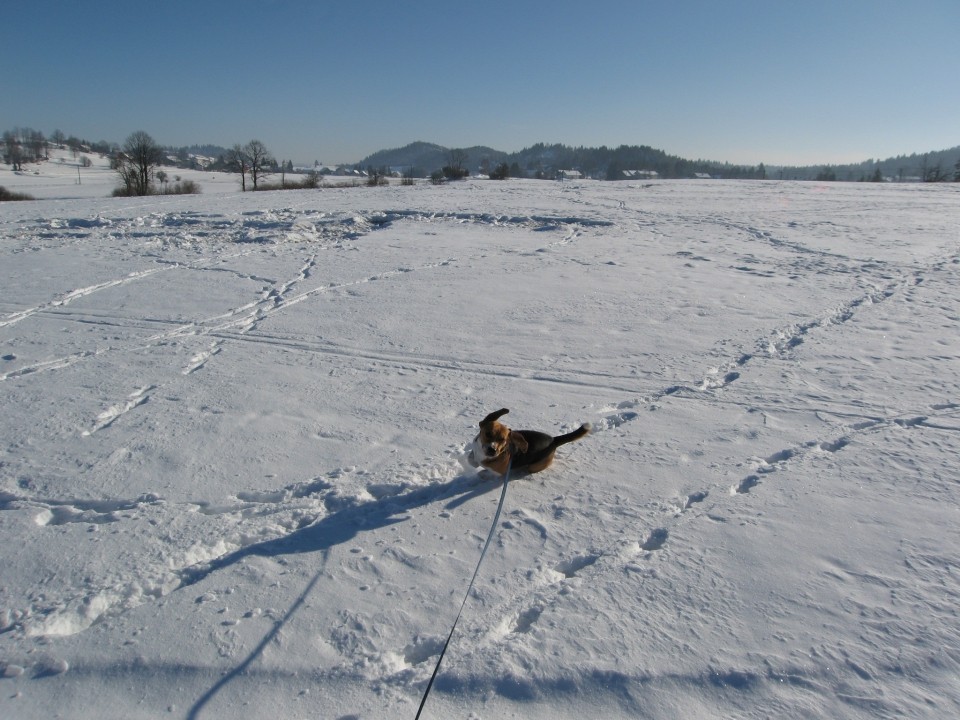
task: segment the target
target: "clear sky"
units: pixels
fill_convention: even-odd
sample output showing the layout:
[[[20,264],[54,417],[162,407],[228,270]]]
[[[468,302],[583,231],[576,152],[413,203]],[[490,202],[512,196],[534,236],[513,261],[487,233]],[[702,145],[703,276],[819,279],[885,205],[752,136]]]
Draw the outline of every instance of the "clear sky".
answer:
[[[132,131],[144,129],[163,145],[212,143],[226,146],[259,138],[278,158],[304,162],[357,162],[374,151],[422,140],[451,147],[486,145],[509,152],[540,142],[590,146],[649,145],[686,158],[769,165],[839,163],[943,149],[960,144],[960,0],[387,0],[17,0],[4,5],[0,63],[0,130],[26,126],[50,133],[55,129],[92,141],[122,142]]]

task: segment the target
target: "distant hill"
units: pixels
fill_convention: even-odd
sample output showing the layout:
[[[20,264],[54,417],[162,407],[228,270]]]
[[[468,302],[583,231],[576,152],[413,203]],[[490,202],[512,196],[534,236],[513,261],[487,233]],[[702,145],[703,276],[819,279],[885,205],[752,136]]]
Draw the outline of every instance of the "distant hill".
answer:
[[[466,154],[466,167],[473,174],[490,172],[505,162],[512,177],[556,178],[561,170],[576,170],[584,177],[612,180],[635,179],[654,176],[667,179],[706,176],[733,179],[768,179],[861,181],[878,179],[900,181],[960,180],[960,145],[948,149],[838,165],[789,166],[741,165],[700,159],[690,160],[644,145],[622,145],[615,148],[539,143],[510,154],[487,146],[455,148]],[[422,178],[451,163],[451,148],[418,140],[403,147],[375,152],[352,167],[365,170],[369,168],[397,170]],[[42,133],[25,127],[3,132],[0,141],[0,160],[9,165],[14,154],[25,162],[44,156],[46,147],[58,146],[109,155],[119,147],[106,141],[92,143],[55,131],[55,139],[48,141]],[[163,148],[168,161],[182,168],[223,168],[222,158],[228,149],[215,144]]]
[[[836,165],[821,165],[817,166],[772,168],[768,169],[768,176],[772,178],[782,177],[786,179],[813,179],[824,176],[834,176],[837,181],[859,181],[872,179],[878,174],[886,180],[904,181],[956,179],[956,174],[960,172],[960,145],[948,149],[919,154],[901,155],[885,159],[869,159],[859,163]]]
[[[841,165],[791,166],[738,165],[705,160],[688,160],[648,146],[628,146],[592,148],[540,143],[514,153],[507,153],[483,146],[459,148],[467,153],[467,167],[473,173],[486,172],[502,162],[510,166],[510,176],[554,178],[560,170],[579,170],[584,177],[613,180],[634,177],[634,171],[655,172],[659,178],[680,178],[705,176],[739,179],[834,179],[840,181],[858,181],[882,178],[888,180],[955,179],[960,170],[960,145],[946,150]],[[450,163],[450,149],[433,143],[415,142],[404,147],[376,152],[358,163],[358,167],[414,168],[421,177]]]
[[[647,146],[629,146],[591,148],[539,143],[517,152],[508,153],[484,146],[461,148],[467,155],[467,168],[473,173],[486,172],[505,162],[510,168],[510,176],[554,178],[560,170],[578,170],[586,177],[605,179],[623,179],[632,171],[652,171],[662,178],[692,177],[698,173],[731,178],[749,178],[762,176],[763,168],[735,165],[700,160],[690,161]],[[416,168],[424,176],[450,163],[450,148],[426,142],[416,142],[401,148],[380,151],[369,156],[356,165],[360,167]]]
[[[415,175],[424,176],[451,163],[450,153],[451,149],[436,144],[424,142],[414,142],[401,148],[377,151],[356,164],[361,168],[374,167],[413,169]],[[484,162],[495,165],[503,161],[507,154],[485,146],[476,146],[468,148],[462,148],[468,155],[468,166],[471,172],[479,172]]]

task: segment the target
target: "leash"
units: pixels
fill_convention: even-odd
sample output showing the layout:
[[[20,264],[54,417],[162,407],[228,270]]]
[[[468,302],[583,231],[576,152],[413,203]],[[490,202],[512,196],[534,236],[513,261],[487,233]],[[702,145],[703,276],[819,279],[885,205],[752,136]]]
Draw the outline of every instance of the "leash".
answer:
[[[494,535],[505,499],[512,461],[512,457],[504,476],[503,486],[498,506],[487,538],[476,567],[456,617],[438,658],[436,665],[425,690],[414,720],[419,720],[445,654],[453,636],[456,628],[479,572],[482,563]]]

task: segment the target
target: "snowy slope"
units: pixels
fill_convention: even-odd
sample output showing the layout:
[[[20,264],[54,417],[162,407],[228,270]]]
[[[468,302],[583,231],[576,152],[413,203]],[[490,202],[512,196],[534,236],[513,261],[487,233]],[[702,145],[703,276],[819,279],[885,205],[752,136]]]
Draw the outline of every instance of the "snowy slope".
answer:
[[[497,479],[463,464],[462,450],[486,412],[509,406],[508,425],[560,433],[589,420],[594,434],[561,450],[552,469],[511,481],[501,522],[425,710],[424,717],[944,718],[960,713],[960,494],[956,460],[960,446],[960,194],[951,186],[705,182],[629,184],[468,181],[459,185],[114,199],[53,199],[0,205],[0,562],[0,717],[33,718],[412,718],[480,555],[500,493]]]
[[[79,152],[75,155],[71,150],[50,148],[50,160],[34,163],[26,163],[20,171],[12,171],[9,165],[0,165],[0,186],[26,193],[35,198],[54,200],[109,197],[119,184],[117,172],[110,168],[110,159],[99,154]],[[163,169],[172,183],[178,177],[184,180],[190,180],[200,185],[204,194],[222,194],[235,193],[240,190],[239,176],[235,174],[185,169],[164,165]]]

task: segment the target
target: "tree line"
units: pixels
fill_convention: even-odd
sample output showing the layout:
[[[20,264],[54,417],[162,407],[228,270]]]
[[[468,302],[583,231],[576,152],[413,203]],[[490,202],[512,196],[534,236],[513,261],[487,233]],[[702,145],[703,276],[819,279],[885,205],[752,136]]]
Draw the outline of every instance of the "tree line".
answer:
[[[161,183],[161,192],[174,193],[199,192],[199,186],[189,181],[180,182],[172,188],[166,187],[166,172],[160,169],[167,152],[145,131],[138,131],[131,134],[112,158],[111,165],[121,178],[122,184],[115,193],[121,195],[149,195],[157,192],[156,181]],[[293,172],[292,161],[278,164],[263,142],[255,139],[244,145],[236,144],[224,153],[210,169],[221,169],[239,174],[243,191],[252,190],[287,188],[291,187],[306,188],[318,186],[316,174],[308,174],[307,178],[288,184],[285,178],[286,172]],[[264,180],[279,171],[283,176],[280,186],[264,186]]]
[[[162,167],[172,164],[200,169],[198,164],[190,158],[186,148],[172,149],[161,146],[147,132],[140,130],[133,132],[121,145],[105,142],[91,143],[74,136],[67,136],[58,128],[48,138],[43,132],[29,128],[15,128],[2,133],[2,160],[15,171],[23,171],[24,164],[48,161],[50,148],[70,149],[82,164],[91,165],[86,153],[96,153],[109,158],[111,167],[118,175],[119,185],[113,194],[137,196],[156,194],[196,193],[200,191],[198,183],[175,176],[173,183]],[[207,168],[239,173],[242,189],[266,189],[265,179],[277,173],[282,175],[280,187],[315,187],[319,185],[316,174],[312,173],[294,183],[286,183],[286,173],[294,173],[292,161],[277,162],[264,143],[255,139],[244,145],[238,144],[225,151],[217,146],[205,146],[199,149],[209,152],[221,151],[218,158]]]
[[[72,135],[68,136],[57,128],[48,136],[36,129],[19,127],[2,132],[2,156],[5,163],[11,165],[12,170],[22,170],[24,163],[38,162],[48,159],[50,148],[68,148],[76,156],[85,151],[107,155],[114,151],[117,146],[104,141],[91,143]]]
[[[881,161],[868,160],[854,165],[789,167],[758,165],[738,165],[705,160],[689,160],[646,145],[622,145],[618,147],[578,147],[539,143],[513,153],[506,153],[487,147],[469,147],[469,171],[500,178],[505,172],[511,177],[547,179],[556,179],[563,170],[577,170],[585,177],[610,180],[630,180],[656,173],[656,177],[665,179],[686,178],[705,175],[730,179],[776,179],[857,181],[886,180],[938,182],[953,180],[960,181],[960,147],[921,155],[902,156]],[[415,142],[401,148],[379,151],[361,162],[357,167],[376,166],[402,167],[415,177],[429,177],[429,167],[447,167],[450,150],[434,144]]]
[[[577,170],[585,177],[610,180],[635,179],[639,173],[654,173],[664,179],[704,176],[738,179],[777,179],[835,181],[856,181],[917,180],[925,182],[960,181],[959,147],[948,150],[840,166],[767,168],[764,164],[749,166],[685,159],[645,145],[591,148],[539,143],[515,153],[505,153],[485,147],[452,150],[426,143],[414,143],[396,150],[380,151],[353,167],[385,180],[389,167],[404,166],[403,177],[408,180],[429,177],[435,182],[461,178],[475,171],[494,179],[513,178],[558,178],[562,170]],[[160,166],[168,164],[237,173],[243,191],[293,187],[316,187],[320,184],[316,172],[289,184],[285,174],[294,172],[292,161],[277,161],[264,144],[257,139],[225,149],[217,146],[199,146],[195,148],[217,159],[200,164],[187,148],[162,148],[145,131],[136,131],[121,145],[106,142],[90,143],[56,129],[49,137],[32,128],[15,128],[2,133],[3,160],[14,170],[22,170],[25,163],[47,160],[50,147],[69,148],[80,161],[87,160],[83,152],[93,152],[109,158],[120,179],[119,194],[143,194],[184,191],[183,184],[169,184]],[[280,185],[266,185],[266,179],[280,173]],[[432,174],[423,167],[436,167]]]

